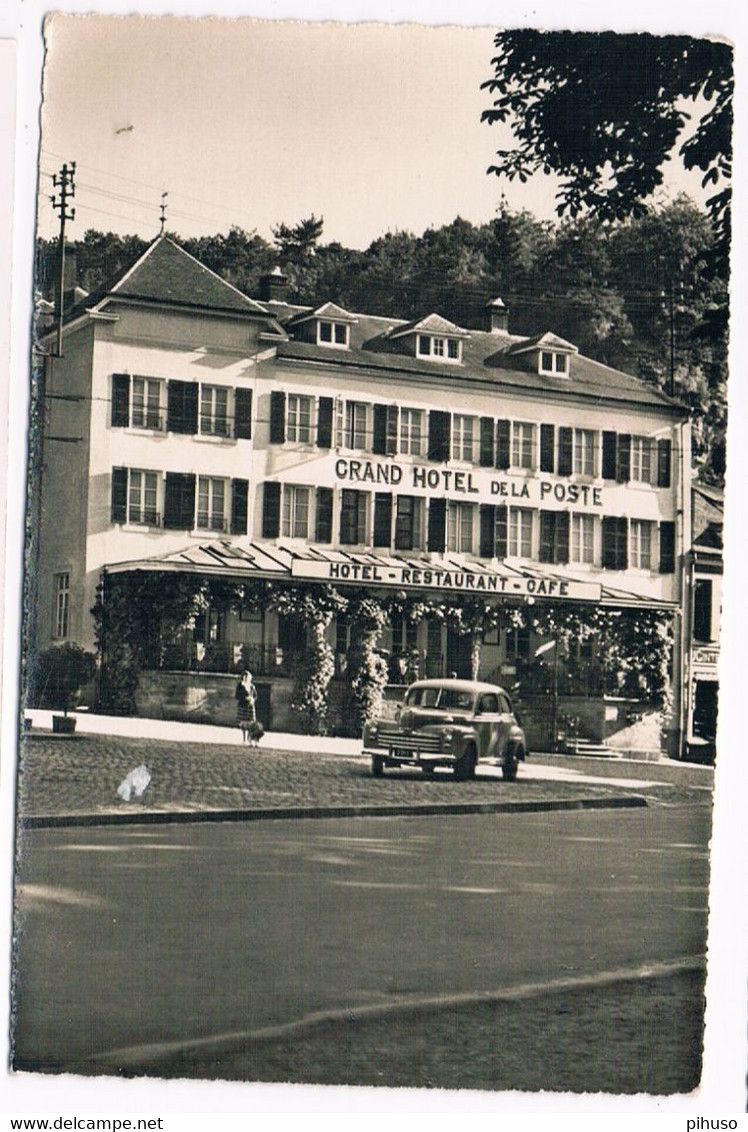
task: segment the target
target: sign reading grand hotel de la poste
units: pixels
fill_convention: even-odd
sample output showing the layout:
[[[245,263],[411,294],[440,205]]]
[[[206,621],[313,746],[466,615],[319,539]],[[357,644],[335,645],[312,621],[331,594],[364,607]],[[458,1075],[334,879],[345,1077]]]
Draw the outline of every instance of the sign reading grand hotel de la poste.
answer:
[[[557,576],[552,577],[511,570],[501,571],[487,567],[477,569],[457,568],[432,562],[402,563],[385,556],[379,561],[372,561],[372,555],[348,554],[345,561],[295,559],[292,563],[292,575],[299,578],[402,587],[426,587],[449,591],[523,598],[541,598],[600,601],[601,585]],[[510,502],[601,509],[603,505],[603,487],[586,484],[557,482],[544,478],[500,478],[487,469],[461,470],[402,464],[396,462],[343,457],[335,459],[334,472],[336,481],[351,487],[374,485],[462,499],[473,497],[473,501]]]

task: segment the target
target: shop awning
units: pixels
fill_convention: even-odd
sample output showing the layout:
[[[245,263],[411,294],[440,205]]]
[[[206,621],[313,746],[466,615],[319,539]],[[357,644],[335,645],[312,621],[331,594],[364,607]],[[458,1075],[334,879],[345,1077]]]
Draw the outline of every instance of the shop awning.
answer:
[[[248,580],[252,578],[313,580],[340,585],[350,584],[410,590],[425,589],[457,594],[513,597],[522,600],[533,599],[587,601],[608,606],[630,606],[648,608],[676,608],[676,604],[601,584],[587,578],[541,566],[521,567],[497,560],[476,560],[463,555],[389,554],[383,551],[350,551],[301,548],[288,544],[269,545],[237,540],[220,539],[202,544],[193,544],[166,555],[117,563],[107,567],[108,574],[138,571],[177,571]]]

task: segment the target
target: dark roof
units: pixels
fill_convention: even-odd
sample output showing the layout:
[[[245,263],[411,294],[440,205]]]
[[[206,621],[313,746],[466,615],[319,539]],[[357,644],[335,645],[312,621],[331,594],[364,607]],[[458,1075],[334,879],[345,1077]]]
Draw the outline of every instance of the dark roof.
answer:
[[[107,291],[111,296],[169,303],[212,310],[266,315],[265,309],[197,260],[168,237],[158,237],[135,264]]]
[[[328,302],[313,310],[305,310],[300,313],[295,314],[288,323],[289,327],[315,319],[328,319],[343,322],[353,323],[357,321],[356,316],[351,314],[340,306],[332,302]]]
[[[105,285],[83,299],[64,315],[66,323],[105,303],[111,298],[129,299],[135,301],[154,302],[219,312],[253,315],[268,318],[268,312],[264,306],[245,295],[200,262],[168,237],[160,235],[136,260]]]
[[[692,540],[695,548],[722,550],[722,535],[724,516],[724,495],[721,489],[695,483],[692,487]]]
[[[378,373],[404,373],[446,380],[453,386],[461,380],[475,381],[495,387],[552,396],[554,400],[560,394],[680,411],[685,417],[686,410],[655,388],[630,375],[578,354],[574,356],[571,376],[543,376],[527,363],[525,355],[512,355],[508,349],[527,340],[507,333],[472,330],[463,342],[463,364],[429,360],[396,351],[389,331],[411,325],[402,320],[359,314],[356,323],[351,326],[350,349],[344,350],[290,339],[277,344],[277,358],[305,362],[316,362],[338,367]],[[290,318],[309,309],[275,302],[262,305],[291,331]]]

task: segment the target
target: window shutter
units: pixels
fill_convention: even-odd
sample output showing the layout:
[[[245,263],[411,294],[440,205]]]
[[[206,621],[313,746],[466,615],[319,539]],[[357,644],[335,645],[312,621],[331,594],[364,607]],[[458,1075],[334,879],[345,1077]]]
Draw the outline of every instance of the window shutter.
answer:
[[[700,642],[707,642],[712,640],[712,615],[713,585],[711,579],[698,578],[695,582],[693,594],[693,639]]]
[[[508,550],[508,509],[506,505],[501,505],[496,508],[496,515],[495,538],[494,551],[497,558],[503,559],[507,556]]]
[[[264,538],[278,538],[280,531],[281,486],[279,482],[265,481],[263,488],[263,500],[262,533]]]
[[[123,523],[127,521],[128,471],[127,467],[114,467],[112,471],[111,494],[111,523]]]
[[[555,464],[555,426],[551,424],[540,424],[540,472],[546,472],[553,473]]]
[[[510,465],[510,422],[507,420],[497,420],[496,443],[496,467],[503,470],[509,469]]]
[[[399,409],[397,405],[390,405],[387,407],[386,428],[386,454],[393,455],[397,453],[398,447],[398,439]]]
[[[603,431],[602,436],[602,479],[615,480],[617,475],[617,434],[613,431]]]
[[[450,460],[451,448],[451,419],[450,414],[442,411],[432,410],[429,414],[428,443],[427,459],[444,462]]]
[[[480,454],[479,458],[480,466],[485,467],[493,467],[495,459],[495,425],[493,419],[482,417],[480,420]]]
[[[353,489],[343,489],[341,495],[340,543],[345,544],[354,544],[359,542],[359,514],[360,502],[359,498],[363,493]]]
[[[412,550],[414,543],[417,500],[412,496],[399,495],[397,499],[397,504],[395,520],[395,550]]]
[[[275,390],[271,392],[270,417],[270,443],[280,444],[285,442],[286,418],[286,394],[282,391]]]
[[[130,376],[126,374],[113,374],[112,379],[112,394],[111,421],[112,427],[128,427],[130,422],[129,413],[130,389]]]
[[[626,483],[630,481],[631,475],[631,457],[632,439],[630,434],[620,434],[618,437],[618,448],[617,471],[616,479],[621,483]]]
[[[628,566],[628,520],[624,517],[618,517],[604,516],[602,528],[602,565],[604,569],[625,570]]]
[[[573,466],[573,430],[568,427],[561,427],[559,430],[558,463],[558,475],[571,475]]]
[[[167,388],[167,430],[179,434],[190,434],[194,435],[197,431],[197,420],[198,388],[197,384],[178,381],[169,381]]]
[[[234,396],[235,416],[235,438],[240,439],[251,439],[252,389],[236,388]]]
[[[657,486],[663,488],[669,488],[671,485],[671,464],[672,444],[669,439],[665,439],[657,441]]]
[[[333,489],[319,486],[316,490],[316,541],[322,543],[330,543],[332,539],[333,497]]]
[[[195,515],[195,490],[196,480],[193,474],[170,473],[166,472],[165,485],[164,527],[169,529],[190,530],[194,527]]]
[[[375,404],[373,407],[373,439],[372,450],[374,454],[382,455],[386,454],[387,436],[387,406],[383,404]]]
[[[671,574],[675,572],[675,523],[670,521],[660,523],[659,532],[660,555],[659,568],[660,573],[665,574]]]
[[[318,403],[317,432],[317,446],[321,448],[332,448],[333,399],[330,397],[320,397]],[[330,539],[326,539],[321,541],[330,541]]]
[[[392,493],[379,493],[375,494],[374,509],[374,522],[373,543],[374,547],[383,547],[387,548],[391,547],[392,515]]]
[[[480,505],[479,512],[479,524],[480,528],[479,537],[479,557],[490,558],[494,556],[495,534],[495,507],[491,505]]]
[[[556,512],[555,551],[555,561],[559,564],[566,564],[569,562],[570,540],[570,513],[567,511]]]
[[[616,527],[617,521],[614,517],[604,516],[602,520],[602,567],[605,569],[616,569]]]
[[[540,510],[540,533],[539,560],[544,563],[552,563],[554,560],[554,551],[556,520],[556,513],[551,511]]]
[[[433,499],[429,502],[428,513],[428,551],[443,553],[446,545],[446,499]]]
[[[246,479],[233,479],[232,484],[231,534],[246,535],[248,528],[248,490],[249,484]]]

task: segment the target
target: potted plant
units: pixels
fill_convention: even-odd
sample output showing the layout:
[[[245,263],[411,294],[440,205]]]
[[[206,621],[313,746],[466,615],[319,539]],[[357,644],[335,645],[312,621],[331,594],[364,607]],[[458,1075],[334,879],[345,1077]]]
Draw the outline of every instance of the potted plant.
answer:
[[[77,702],[81,687],[92,679],[95,669],[95,659],[94,654],[71,642],[51,647],[39,654],[34,667],[30,699],[33,705],[62,711],[63,715],[52,715],[53,733],[71,733],[75,730],[76,720],[68,716],[68,712],[74,708]]]

